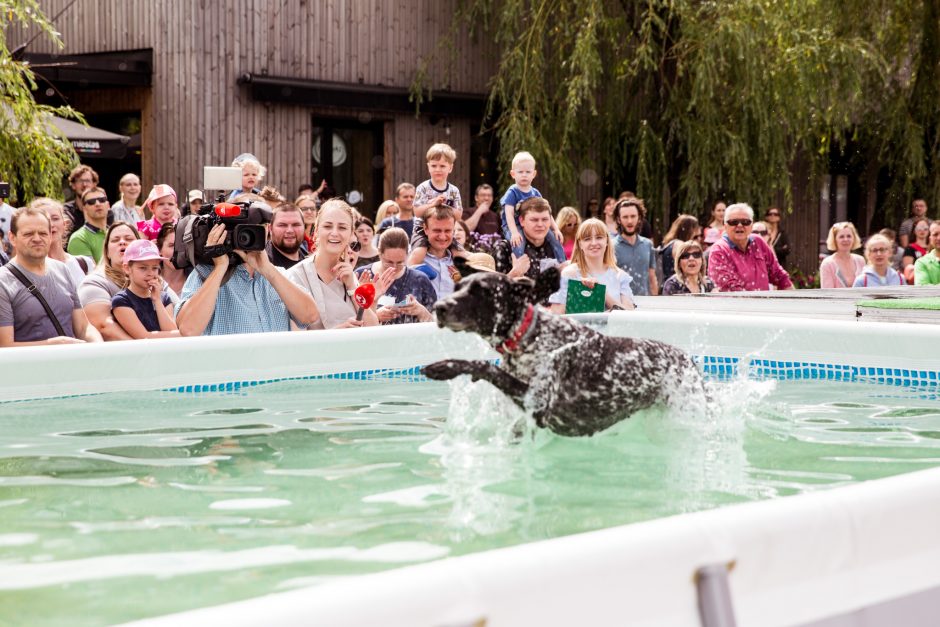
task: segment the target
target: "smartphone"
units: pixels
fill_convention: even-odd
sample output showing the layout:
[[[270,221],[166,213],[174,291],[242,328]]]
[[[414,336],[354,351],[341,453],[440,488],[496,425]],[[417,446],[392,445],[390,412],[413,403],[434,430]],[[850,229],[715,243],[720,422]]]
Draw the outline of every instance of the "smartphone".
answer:
[[[404,299],[400,301],[395,303],[393,306],[397,308],[408,306],[410,302],[407,296]]]

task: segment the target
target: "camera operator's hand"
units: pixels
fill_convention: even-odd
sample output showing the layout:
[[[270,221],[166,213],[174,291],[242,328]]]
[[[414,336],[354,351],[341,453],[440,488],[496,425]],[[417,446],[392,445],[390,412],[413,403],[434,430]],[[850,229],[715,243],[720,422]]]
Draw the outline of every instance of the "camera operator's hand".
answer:
[[[212,247],[222,247],[227,236],[225,224],[219,223],[212,227],[208,234],[205,246],[206,250]],[[227,254],[222,254],[213,258],[213,263],[216,268],[226,269],[229,264],[229,259]]]
[[[268,280],[271,278],[271,273],[276,272],[275,266],[271,262],[266,251],[249,251],[235,250],[234,252],[239,255],[249,268],[256,271]]]

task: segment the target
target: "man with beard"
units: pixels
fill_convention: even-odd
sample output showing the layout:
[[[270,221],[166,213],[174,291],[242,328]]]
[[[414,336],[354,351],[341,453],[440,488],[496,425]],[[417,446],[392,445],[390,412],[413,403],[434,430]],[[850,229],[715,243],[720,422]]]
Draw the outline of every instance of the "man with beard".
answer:
[[[651,240],[638,233],[646,214],[645,206],[637,198],[624,198],[616,203],[613,214],[617,224],[618,234],[614,241],[614,252],[617,265],[633,278],[630,286],[634,294],[639,296],[658,295],[659,291],[655,270],[656,266],[656,254]]]
[[[288,270],[306,257],[306,253],[301,249],[301,245],[304,241],[304,230],[303,213],[298,207],[290,203],[282,203],[274,210],[270,227],[270,240],[265,247],[269,258],[274,265]]]
[[[64,263],[47,257],[51,242],[51,222],[45,210],[37,207],[26,207],[15,211],[11,220],[9,238],[14,247],[15,258],[0,270],[0,347],[76,343],[87,341],[101,341],[101,336],[93,326],[89,325],[80,304],[75,286]],[[45,300],[52,315],[47,314],[40,297]]]
[[[751,233],[754,215],[753,209],[745,203],[736,203],[727,207],[724,216],[725,233],[709,250],[708,267],[708,274],[721,292],[738,291],[768,290],[771,283],[779,289],[794,289],[787,273],[780,265],[771,247],[762,238]]]

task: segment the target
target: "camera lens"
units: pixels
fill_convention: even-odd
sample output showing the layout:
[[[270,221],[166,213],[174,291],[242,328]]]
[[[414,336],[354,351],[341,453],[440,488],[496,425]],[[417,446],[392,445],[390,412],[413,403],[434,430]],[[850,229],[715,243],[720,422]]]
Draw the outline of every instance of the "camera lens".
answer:
[[[237,229],[235,241],[235,248],[244,250],[253,248],[255,241],[254,233],[252,231],[245,229]]]
[[[264,250],[266,241],[266,232],[264,226],[260,225],[239,225],[235,227],[233,234],[233,248],[245,251],[257,251]]]

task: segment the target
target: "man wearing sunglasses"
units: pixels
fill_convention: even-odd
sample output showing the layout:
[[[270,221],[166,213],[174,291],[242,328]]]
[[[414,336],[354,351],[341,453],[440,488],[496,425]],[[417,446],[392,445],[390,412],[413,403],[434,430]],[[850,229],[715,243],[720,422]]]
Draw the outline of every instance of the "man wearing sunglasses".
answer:
[[[769,291],[771,283],[778,289],[794,289],[786,271],[781,267],[769,245],[759,236],[752,234],[754,215],[753,209],[745,203],[738,203],[727,207],[724,216],[724,235],[709,249],[708,274],[718,289],[723,292],[734,291]]]
[[[108,215],[110,207],[105,191],[99,187],[93,187],[84,191],[81,196],[84,223],[81,227],[74,231],[69,240],[67,249],[70,254],[77,256],[92,256],[97,264],[102,256]]]

